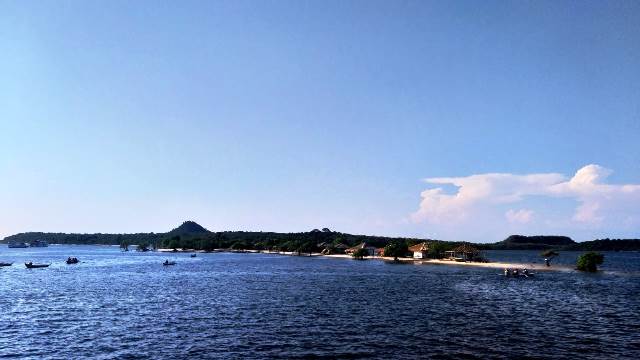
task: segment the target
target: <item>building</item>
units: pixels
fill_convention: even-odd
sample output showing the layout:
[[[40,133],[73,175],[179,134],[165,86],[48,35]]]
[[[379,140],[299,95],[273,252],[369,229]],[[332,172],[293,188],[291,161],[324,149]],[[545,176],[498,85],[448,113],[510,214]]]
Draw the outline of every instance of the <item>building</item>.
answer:
[[[368,253],[368,256],[374,256],[376,253],[376,248],[367,244],[368,243],[364,242],[363,243],[347,249],[345,250],[345,254],[350,255],[351,255],[355,252],[360,249],[366,249]]]
[[[347,249],[349,248],[348,246],[341,243],[339,243],[335,245],[328,243],[321,243],[325,245],[323,246],[322,247],[319,243],[318,247],[324,248],[323,249],[321,253],[324,255],[337,254],[344,254]]]
[[[480,250],[475,247],[468,244],[463,244],[450,251],[445,251],[445,254],[448,259],[458,261],[476,261],[481,259],[481,255]]]
[[[409,246],[408,251],[413,253],[413,258],[420,259],[424,259],[428,257],[429,248],[429,244],[427,242],[423,242],[410,247]]]

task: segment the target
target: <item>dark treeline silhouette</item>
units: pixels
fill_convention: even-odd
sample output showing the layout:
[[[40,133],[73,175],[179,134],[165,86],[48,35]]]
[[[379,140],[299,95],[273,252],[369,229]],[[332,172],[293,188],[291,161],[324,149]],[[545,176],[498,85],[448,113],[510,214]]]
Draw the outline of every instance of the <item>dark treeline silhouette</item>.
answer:
[[[491,244],[482,244],[482,248],[498,250],[502,249],[515,250],[539,250],[555,248],[563,248],[570,245],[578,244],[569,237],[565,236],[549,235],[542,236],[542,235],[533,236],[511,235],[504,240]]]
[[[611,239],[608,238],[604,239],[600,239],[579,243],[574,244],[566,247],[565,250],[599,251],[640,251],[640,239]]]
[[[90,244],[113,245],[143,245],[155,248],[183,248],[209,251],[217,249],[296,251],[302,253],[320,251],[328,247],[339,245],[354,246],[363,242],[375,247],[382,248],[393,242],[405,246],[411,246],[424,241],[430,242],[441,253],[463,243],[458,242],[427,239],[357,235],[338,232],[325,228],[321,230],[315,229],[308,232],[290,233],[239,231],[212,232],[192,221],[187,221],[178,227],[166,233],[104,234],[75,234],[34,232],[22,233],[6,237],[2,242],[16,241],[29,243],[39,239],[54,244]],[[502,241],[494,243],[473,244],[481,250],[545,250],[549,249],[598,251],[621,250],[640,250],[640,239],[606,239],[589,241],[578,243],[565,236],[534,236],[512,235]]]

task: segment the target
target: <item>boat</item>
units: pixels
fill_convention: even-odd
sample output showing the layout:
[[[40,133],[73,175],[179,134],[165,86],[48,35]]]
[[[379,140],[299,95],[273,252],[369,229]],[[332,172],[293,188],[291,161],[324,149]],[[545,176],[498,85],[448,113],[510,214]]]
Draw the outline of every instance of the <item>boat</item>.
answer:
[[[502,276],[516,278],[527,278],[534,277],[536,273],[533,273],[525,269],[519,271],[518,269],[505,269],[500,275]]]
[[[34,264],[31,262],[27,263],[25,263],[25,266],[30,269],[33,268],[43,268],[48,267],[51,265],[49,264]]]
[[[77,258],[73,257],[69,257],[66,261],[67,264],[75,264],[79,263],[79,260]]]
[[[176,265],[176,262],[175,261],[171,261],[165,260],[163,263],[164,266]]]
[[[30,246],[28,244],[24,242],[20,242],[15,240],[12,240],[8,242],[8,248],[26,248]]]
[[[0,262],[0,267],[11,266],[12,264],[13,263]]]
[[[196,254],[191,254],[190,256],[191,258],[195,258],[196,256]]]
[[[29,246],[32,247],[48,247],[48,242],[43,240],[35,240],[35,241],[30,243]]]

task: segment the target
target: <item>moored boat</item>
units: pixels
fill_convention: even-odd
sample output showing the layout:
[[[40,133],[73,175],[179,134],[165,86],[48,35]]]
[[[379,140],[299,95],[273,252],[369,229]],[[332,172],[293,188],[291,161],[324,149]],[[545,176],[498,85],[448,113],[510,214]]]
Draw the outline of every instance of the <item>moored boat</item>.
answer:
[[[32,247],[48,247],[48,242],[43,240],[35,240],[35,241],[30,243],[29,246]]]
[[[67,264],[75,264],[79,263],[79,260],[75,257],[69,257],[66,261]]]
[[[15,240],[12,240],[8,242],[8,248],[26,248],[30,246],[24,242],[20,242]]]
[[[43,268],[48,267],[51,265],[49,264],[34,264],[31,262],[27,263],[25,263],[25,266],[30,269],[33,268]]]
[[[503,273],[499,275],[501,275],[506,277],[521,278],[527,278],[532,277],[536,274],[531,272],[526,269],[522,269],[521,271],[517,269],[504,269]]]
[[[176,262],[174,261],[170,261],[166,260],[163,262],[163,266],[177,265],[176,264]]]
[[[12,264],[13,263],[0,262],[0,267],[11,266]]]

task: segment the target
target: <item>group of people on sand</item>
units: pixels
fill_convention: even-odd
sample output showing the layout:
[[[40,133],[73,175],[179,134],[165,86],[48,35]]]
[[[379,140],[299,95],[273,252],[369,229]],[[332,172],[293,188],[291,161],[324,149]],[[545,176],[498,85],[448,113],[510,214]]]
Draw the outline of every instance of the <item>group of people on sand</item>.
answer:
[[[504,275],[508,277],[512,277],[510,276],[517,277],[522,276],[527,277],[533,275],[527,270],[529,269],[523,268],[522,270],[505,268],[504,271]]]

